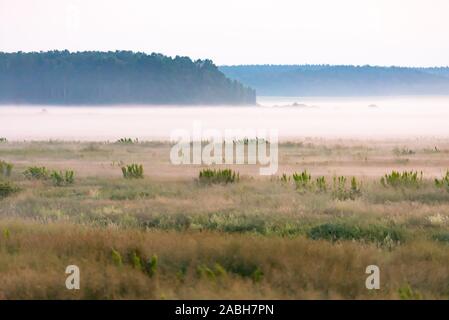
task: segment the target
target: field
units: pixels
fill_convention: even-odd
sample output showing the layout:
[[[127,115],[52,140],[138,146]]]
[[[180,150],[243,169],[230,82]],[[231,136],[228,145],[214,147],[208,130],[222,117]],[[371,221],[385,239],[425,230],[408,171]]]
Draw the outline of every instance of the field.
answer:
[[[0,220],[0,299],[7,299],[265,299],[449,299],[449,180],[442,180],[449,168],[449,140],[425,139],[386,141],[304,139],[280,144],[279,169],[276,177],[258,176],[258,166],[243,165],[227,166],[240,175],[228,184],[198,178],[203,166],[175,166],[169,163],[170,144],[166,142],[147,142],[123,141],[119,143],[43,141],[39,142],[0,142]],[[65,268],[72,264],[79,266],[81,273],[81,290],[67,290]],[[376,264],[380,269],[380,290],[366,290],[365,267]],[[123,176],[122,167],[134,163],[143,166],[143,177]]]

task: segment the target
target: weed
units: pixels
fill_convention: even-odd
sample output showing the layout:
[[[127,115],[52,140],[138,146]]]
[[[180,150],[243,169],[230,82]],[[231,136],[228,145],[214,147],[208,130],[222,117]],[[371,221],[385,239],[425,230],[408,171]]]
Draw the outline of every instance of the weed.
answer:
[[[332,194],[333,198],[340,200],[354,200],[361,195],[361,191],[360,184],[355,177],[352,177],[349,188],[347,186],[347,178],[343,176],[333,177],[333,190]]]
[[[380,226],[372,225],[365,227],[354,226],[341,223],[326,223],[313,228],[307,233],[308,237],[314,240],[322,239],[331,241],[348,240],[360,240],[370,242],[374,242],[383,245],[385,244],[390,245],[391,242],[396,243],[403,241],[403,236],[401,232],[397,230]]]
[[[0,160],[0,176],[9,177],[11,174],[13,168],[13,164],[5,162]]]
[[[312,188],[312,181],[311,176],[307,171],[307,170],[302,171],[304,172],[299,173],[299,174],[295,172],[292,176],[293,179],[297,190],[304,191],[313,189]]]
[[[219,170],[213,169],[215,170],[209,169],[204,169],[200,171],[199,176],[199,181],[203,183],[213,183],[218,184],[223,183],[227,184],[228,183],[233,183],[239,181],[240,178],[238,173],[230,169],[217,169]]]
[[[422,170],[419,175],[417,171],[405,171],[403,172],[393,171],[389,174],[387,174],[381,178],[380,183],[385,187],[389,186],[394,188],[403,187],[418,187],[422,184],[423,176]]]
[[[435,186],[439,188],[443,188],[447,190],[449,193],[449,169],[446,173],[446,175],[440,179],[435,179]]]
[[[23,172],[24,176],[28,179],[43,180],[45,180],[49,178],[49,173],[46,167],[29,167]]]
[[[74,171],[70,170],[66,170],[68,171],[62,171],[56,172],[58,171],[54,171],[49,175],[52,180],[54,186],[66,186],[74,183]]]
[[[124,166],[121,168],[123,176],[126,179],[140,179],[144,177],[144,174],[143,165],[135,164],[132,164]]]
[[[18,188],[10,183],[11,182],[1,182],[0,180],[0,199],[4,198],[10,195],[19,191],[19,188]]]
[[[152,277],[157,273],[158,265],[158,259],[157,255],[153,255],[145,264],[145,270],[147,274],[151,277]]]
[[[117,144],[137,144],[139,142],[137,138],[133,140],[134,139],[130,138],[124,137],[125,138],[121,138],[116,141]]]
[[[114,249],[112,249],[111,254],[112,259],[115,265],[118,266],[122,266],[123,263],[122,258],[119,252]]]

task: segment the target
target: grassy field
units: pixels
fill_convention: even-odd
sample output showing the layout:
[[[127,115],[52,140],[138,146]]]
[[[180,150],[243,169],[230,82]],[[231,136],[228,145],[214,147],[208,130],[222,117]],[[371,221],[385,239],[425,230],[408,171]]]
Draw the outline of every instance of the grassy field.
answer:
[[[305,139],[300,141],[281,143],[279,151],[279,171],[276,177],[258,176],[258,166],[242,165],[228,167],[240,175],[231,183],[210,183],[198,180],[202,166],[172,166],[169,161],[170,144],[163,142],[119,143],[58,142],[0,142],[0,230],[0,299],[129,299],[247,299],[312,299],[449,299],[449,186],[445,179],[436,184],[434,179],[442,179],[449,168],[449,141],[433,139],[393,141],[373,141]],[[65,267],[71,264],[79,265],[81,272],[81,290],[65,289]],[[367,290],[365,268],[373,264],[380,266],[381,290]],[[121,167],[134,163],[144,166],[144,178],[124,178]],[[391,171],[417,173],[396,176]],[[64,174],[74,171],[73,181]],[[13,165],[10,173],[7,164]]]

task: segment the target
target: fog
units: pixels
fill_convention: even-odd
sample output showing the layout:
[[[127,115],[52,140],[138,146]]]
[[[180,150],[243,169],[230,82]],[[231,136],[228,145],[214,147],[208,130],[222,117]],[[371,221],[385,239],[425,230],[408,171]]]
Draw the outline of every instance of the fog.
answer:
[[[371,139],[396,138],[420,138],[429,137],[449,138],[449,97],[330,98],[258,97],[259,107],[206,106],[158,106],[63,107],[51,106],[0,106],[0,137],[4,137],[11,141],[20,140],[92,140],[111,141],[123,137],[137,138],[141,140],[168,140],[171,132],[176,129],[192,130],[195,121],[199,121],[204,129],[277,129],[281,140],[309,137]]]

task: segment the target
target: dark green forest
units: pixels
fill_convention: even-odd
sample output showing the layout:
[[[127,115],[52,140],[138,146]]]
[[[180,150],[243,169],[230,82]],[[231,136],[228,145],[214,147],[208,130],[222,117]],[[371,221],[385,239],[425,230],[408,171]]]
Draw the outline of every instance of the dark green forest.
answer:
[[[158,54],[135,53],[128,51],[102,52],[93,51],[89,52],[51,51],[47,52],[32,52],[0,53],[0,104],[59,104],[63,105],[88,104],[256,104],[256,95],[254,90],[244,86],[236,80],[230,80],[209,60],[201,60],[193,61],[187,57],[177,56],[173,58]]]
[[[219,68],[225,75],[257,90],[258,95],[277,96],[348,96],[413,95],[449,95],[449,68],[445,67],[439,68],[416,68],[394,67],[314,65],[242,65],[238,66],[223,66]]]

